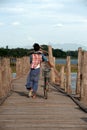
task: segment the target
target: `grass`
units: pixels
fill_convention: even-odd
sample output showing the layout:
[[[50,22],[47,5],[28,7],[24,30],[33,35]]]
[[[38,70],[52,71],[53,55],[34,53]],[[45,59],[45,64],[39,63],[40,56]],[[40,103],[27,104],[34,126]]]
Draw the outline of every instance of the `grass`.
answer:
[[[61,67],[64,66],[66,69],[66,64],[56,64],[56,69],[60,72]],[[77,65],[71,65],[71,72],[77,72]],[[16,73],[16,65],[11,65],[12,73]]]
[[[16,73],[16,65],[11,65],[11,67],[12,73]]]
[[[64,68],[66,68],[66,64],[56,64],[56,69],[60,72],[61,67],[64,66]],[[77,72],[77,65],[71,65],[71,72]]]

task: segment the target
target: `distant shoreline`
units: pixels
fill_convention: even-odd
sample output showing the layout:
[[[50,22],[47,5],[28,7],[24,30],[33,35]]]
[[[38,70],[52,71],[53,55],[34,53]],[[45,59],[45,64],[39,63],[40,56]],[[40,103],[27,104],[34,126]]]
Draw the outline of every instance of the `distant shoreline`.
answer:
[[[55,63],[58,64],[66,64],[66,59],[64,58],[56,58]],[[78,61],[78,59],[74,58],[72,59],[71,60],[71,64],[73,64],[77,65]]]

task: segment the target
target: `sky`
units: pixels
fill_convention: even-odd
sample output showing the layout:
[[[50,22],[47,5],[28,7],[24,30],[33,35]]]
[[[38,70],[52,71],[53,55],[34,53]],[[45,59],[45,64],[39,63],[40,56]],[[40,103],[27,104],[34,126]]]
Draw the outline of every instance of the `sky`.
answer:
[[[4,47],[8,46],[10,48],[15,48],[19,47],[26,48],[31,48],[34,43],[39,43],[40,45],[47,44],[45,45],[50,45],[54,48],[56,48],[69,49],[68,47],[72,47],[70,49],[76,49],[78,46],[87,48],[87,0],[0,0],[0,47]]]

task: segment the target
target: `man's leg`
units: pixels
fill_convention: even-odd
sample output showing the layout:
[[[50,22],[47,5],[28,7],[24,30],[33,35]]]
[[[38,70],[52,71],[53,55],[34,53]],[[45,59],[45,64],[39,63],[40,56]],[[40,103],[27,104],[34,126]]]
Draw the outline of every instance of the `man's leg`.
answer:
[[[26,86],[26,88],[29,92],[28,91],[28,96],[31,97],[32,95],[33,89],[32,91],[33,81],[31,77],[32,77],[32,71],[30,71],[27,78],[27,82],[25,86]]]
[[[38,89],[38,85],[40,73],[40,68],[39,68],[35,70],[36,75],[34,76],[33,85],[33,97],[36,97],[36,93]]]
[[[33,85],[33,98],[37,96],[36,95],[38,88],[38,81],[35,81]]]

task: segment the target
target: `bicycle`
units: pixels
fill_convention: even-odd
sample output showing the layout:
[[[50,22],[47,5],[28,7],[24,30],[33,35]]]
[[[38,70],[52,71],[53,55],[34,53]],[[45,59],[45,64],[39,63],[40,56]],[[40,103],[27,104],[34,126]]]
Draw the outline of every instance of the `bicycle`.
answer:
[[[49,73],[51,69],[50,68],[46,68],[43,70],[44,78],[44,88],[43,86],[44,92],[44,98],[47,99],[48,97],[49,84],[49,74],[51,73]]]

